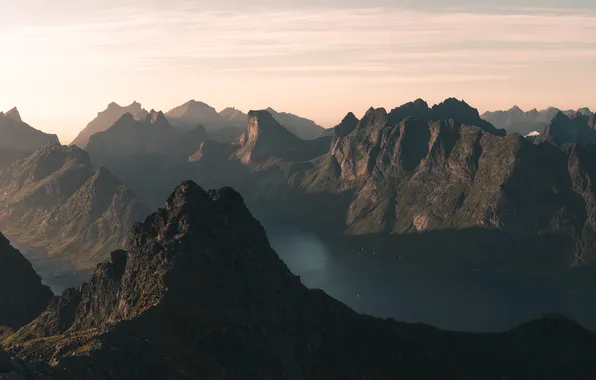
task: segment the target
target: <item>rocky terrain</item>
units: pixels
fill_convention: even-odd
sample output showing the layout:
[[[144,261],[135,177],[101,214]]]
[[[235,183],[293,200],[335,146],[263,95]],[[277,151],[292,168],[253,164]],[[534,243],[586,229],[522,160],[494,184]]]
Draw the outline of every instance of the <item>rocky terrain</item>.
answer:
[[[485,112],[481,117],[496,126],[500,128],[506,129],[508,133],[517,133],[525,136],[534,132],[542,133],[547,124],[560,112],[570,117],[578,113],[585,116],[589,116],[593,114],[589,108],[585,107],[578,110],[571,110],[563,111],[556,108],[552,107],[539,111],[535,109],[526,112],[516,106],[506,111]]]
[[[138,120],[144,120],[147,115],[147,111],[143,109],[141,105],[135,101],[127,106],[121,106],[114,102],[110,103],[105,110],[98,113],[96,118],[91,121],[79,134],[72,142],[71,145],[75,145],[81,148],[86,148],[90,138],[93,134],[105,131],[113,125],[124,115],[128,113]]]
[[[369,379],[561,379],[589,379],[596,375],[596,364],[591,359],[596,352],[596,336],[575,323],[560,316],[548,316],[501,334],[475,334],[446,332],[424,325],[413,325],[359,315],[319,290],[308,290],[287,268],[270,247],[264,230],[247,209],[240,195],[229,187],[206,192],[193,182],[185,182],[171,194],[165,206],[136,226],[128,242],[127,251],[114,251],[110,260],[98,266],[92,279],[79,290],[69,290],[59,299],[54,300],[41,316],[2,341],[10,355],[29,361],[41,360],[52,364],[67,377],[91,379],[190,379],[207,378],[250,379],[311,379],[334,378]]]
[[[4,170],[0,172],[0,228],[6,234],[20,243],[36,247],[43,247],[50,256],[64,257],[79,267],[96,263],[112,251],[122,245],[134,222],[142,219],[148,212],[131,191],[106,169],[94,167],[87,153],[75,146],[68,147],[55,144],[45,146],[30,156],[16,162]]]
[[[450,99],[431,108],[421,99],[387,112],[383,109],[370,109],[360,121],[350,113],[335,130],[330,147],[327,151],[314,149],[311,155],[290,158],[292,149],[265,150],[250,141],[267,141],[279,128],[254,128],[262,122],[254,116],[239,144],[221,145],[206,144],[191,158],[195,166],[193,178],[212,187],[230,185],[239,189],[253,207],[272,210],[294,222],[301,222],[328,235],[347,235],[347,240],[374,245],[387,252],[387,247],[399,246],[406,257],[434,264],[510,270],[557,271],[594,262],[594,191],[590,185],[596,152],[589,146],[536,144],[518,135],[508,135],[481,119],[477,111],[462,101]],[[255,152],[260,152],[258,164],[251,160]],[[284,146],[280,143],[265,146]]]
[[[5,113],[0,112],[0,170],[17,160],[32,153],[46,144],[59,144],[57,135],[47,134],[36,129],[23,122],[17,109],[14,108]]]

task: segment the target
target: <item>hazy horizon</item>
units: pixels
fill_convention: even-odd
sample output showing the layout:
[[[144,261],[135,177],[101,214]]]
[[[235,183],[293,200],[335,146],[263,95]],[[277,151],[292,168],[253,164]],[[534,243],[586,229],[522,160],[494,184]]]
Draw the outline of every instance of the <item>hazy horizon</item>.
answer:
[[[481,111],[507,109],[516,104],[524,109],[596,107],[593,92],[596,76],[596,3],[585,0],[568,1],[563,9],[559,1],[503,1],[497,6],[486,1],[432,1],[421,4],[407,0],[301,2],[260,0],[248,4],[230,0],[215,3],[153,0],[146,2],[130,0],[125,7],[114,0],[93,4],[64,0],[47,3],[40,0],[0,1],[0,47],[5,52],[0,68],[0,112],[17,106],[26,122],[41,130],[58,134],[63,143],[68,143],[112,100],[123,106],[136,100],[146,108],[166,111],[191,99],[201,100],[220,110],[230,105],[245,111],[269,107],[309,118],[326,128],[335,125],[348,111],[360,115],[370,106],[391,108],[420,97],[433,104],[450,97],[463,99]]]

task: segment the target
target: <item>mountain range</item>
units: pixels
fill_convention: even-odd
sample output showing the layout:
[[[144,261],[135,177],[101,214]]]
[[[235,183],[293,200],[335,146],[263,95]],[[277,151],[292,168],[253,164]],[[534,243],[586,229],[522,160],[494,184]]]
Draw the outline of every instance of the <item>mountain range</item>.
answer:
[[[98,113],[96,118],[91,121],[78,135],[72,142],[71,145],[75,145],[81,148],[86,148],[90,138],[96,133],[105,131],[117,122],[125,114],[130,114],[138,120],[144,120],[147,114],[146,110],[142,108],[140,104],[135,101],[127,106],[123,107],[114,102],[110,103],[104,111]]]
[[[496,334],[477,334],[445,332],[426,325],[400,323],[357,314],[320,290],[308,290],[287,268],[270,246],[264,228],[252,216],[239,193],[230,188],[206,191],[192,182],[183,182],[169,197],[165,206],[137,225],[128,240],[127,250],[114,250],[109,260],[98,265],[91,280],[79,289],[71,289],[53,300],[40,316],[3,339],[2,344],[9,354],[18,358],[12,361],[0,353],[0,365],[7,365],[14,374],[37,368],[38,378],[47,379],[59,373],[62,379],[237,379],[479,379],[588,379],[596,376],[596,366],[591,358],[596,354],[596,335],[564,317],[553,315],[529,322],[507,332]],[[54,369],[28,363],[34,360],[53,363]]]
[[[481,117],[499,128],[503,128],[509,133],[517,133],[525,136],[531,133],[536,132],[541,133],[549,122],[560,112],[570,117],[578,113],[585,116],[589,116],[593,114],[591,110],[586,107],[578,109],[577,111],[573,110],[562,111],[555,107],[550,107],[544,110],[539,111],[535,109],[526,112],[516,106],[506,111],[485,112]]]
[[[23,122],[17,108],[13,108],[6,113],[0,112],[0,169],[25,156],[32,153],[47,144],[55,144],[59,143],[58,136],[44,133]]]
[[[388,251],[388,247],[398,247],[405,259],[422,260],[426,263],[463,267],[556,272],[566,268],[591,264],[595,258],[595,228],[594,189],[589,185],[595,173],[591,164],[596,158],[596,151],[592,145],[576,144],[563,138],[560,144],[536,144],[518,135],[509,135],[480,118],[478,111],[461,101],[450,99],[431,108],[421,99],[389,111],[371,108],[360,121],[351,113],[335,128],[331,143],[325,150],[326,141],[316,147],[317,139],[301,149],[303,156],[294,155],[293,141],[280,132],[281,128],[261,113],[252,113],[244,135],[249,137],[227,145],[206,141],[191,159],[193,179],[210,187],[229,185],[239,189],[253,208],[269,210],[291,221],[317,230],[326,235],[373,245],[380,251]]]
[[[20,243],[36,247],[43,247],[50,256],[57,256],[67,259],[79,267],[93,265],[115,249],[121,247],[134,222],[143,218],[148,212],[131,191],[105,168],[97,168],[92,164],[88,154],[76,146],[68,147],[57,144],[45,146],[31,155],[14,163],[0,172],[0,230]]]

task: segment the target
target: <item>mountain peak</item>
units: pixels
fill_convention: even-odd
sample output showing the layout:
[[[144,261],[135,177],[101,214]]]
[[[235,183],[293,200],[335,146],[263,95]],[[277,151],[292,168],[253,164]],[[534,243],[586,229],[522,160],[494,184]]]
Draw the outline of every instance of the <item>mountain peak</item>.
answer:
[[[15,107],[14,107],[8,111],[4,114],[4,116],[16,122],[21,123],[22,121],[20,114],[17,108]]]
[[[117,109],[122,108],[118,103],[114,102],[110,102],[107,107],[107,109]]]
[[[156,111],[152,108],[151,110],[145,119],[145,123],[162,126],[170,126],[169,123],[166,118],[162,111]]]
[[[365,114],[361,121],[361,126],[365,127],[375,125],[380,123],[384,123],[385,119],[387,115],[387,112],[385,108],[378,108],[370,107]]]

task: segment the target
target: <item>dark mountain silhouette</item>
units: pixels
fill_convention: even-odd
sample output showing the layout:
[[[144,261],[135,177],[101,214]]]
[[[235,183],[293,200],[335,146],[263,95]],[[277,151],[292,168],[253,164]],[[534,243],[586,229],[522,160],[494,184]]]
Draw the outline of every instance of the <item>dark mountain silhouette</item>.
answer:
[[[550,107],[541,111],[535,109],[525,112],[515,105],[510,110],[504,111],[486,112],[481,117],[494,125],[500,128],[506,129],[508,133],[517,133],[525,136],[533,132],[537,132],[542,133],[547,124],[561,111],[568,116],[572,116],[579,112],[583,115],[590,116],[592,113],[588,107],[581,108],[577,111],[572,110],[562,111],[554,107]]]
[[[46,144],[58,144],[59,141],[56,135],[48,134],[35,129],[23,122],[17,109],[15,107],[6,113],[0,112],[0,170],[4,167],[19,159],[32,153]]]
[[[38,275],[36,274],[31,265],[17,250],[12,247],[7,239],[0,232],[0,337],[6,333],[6,329],[17,329],[35,319],[46,307],[52,299],[53,295],[49,288],[43,285]]]
[[[558,112],[545,127],[543,133],[536,137],[536,142],[551,142],[560,144],[565,143],[581,143],[596,144],[596,127],[594,115],[585,115],[580,112],[570,115],[570,116],[562,112]]]
[[[107,170],[103,168],[95,169],[87,153],[75,146],[47,145],[25,159],[20,160],[0,172],[0,228],[8,235],[23,244],[43,247],[50,255],[63,257],[78,266],[86,266],[97,262],[114,249],[121,247],[132,225],[147,214],[146,208],[137,200],[132,192]]]
[[[104,111],[98,113],[97,117],[88,124],[71,143],[71,145],[76,145],[81,148],[86,148],[90,138],[93,134],[107,130],[109,128],[125,114],[129,113],[139,120],[143,120],[147,116],[147,111],[142,108],[140,104],[135,101],[129,105],[123,107],[114,102],[110,103]]]
[[[251,215],[239,194],[231,188],[205,191],[193,182],[185,182],[173,191],[164,207],[135,227],[126,251],[113,251],[110,261],[99,264],[90,282],[77,291],[69,290],[36,320],[3,341],[11,354],[21,358],[50,360],[74,378],[99,379],[195,379],[199,378],[290,379],[350,378],[355,379],[529,379],[592,378],[596,373],[596,364],[591,359],[596,353],[596,336],[576,323],[559,316],[547,316],[501,334],[475,334],[446,332],[422,324],[412,325],[360,315],[318,290],[308,290],[287,268],[270,246],[263,227]]]

